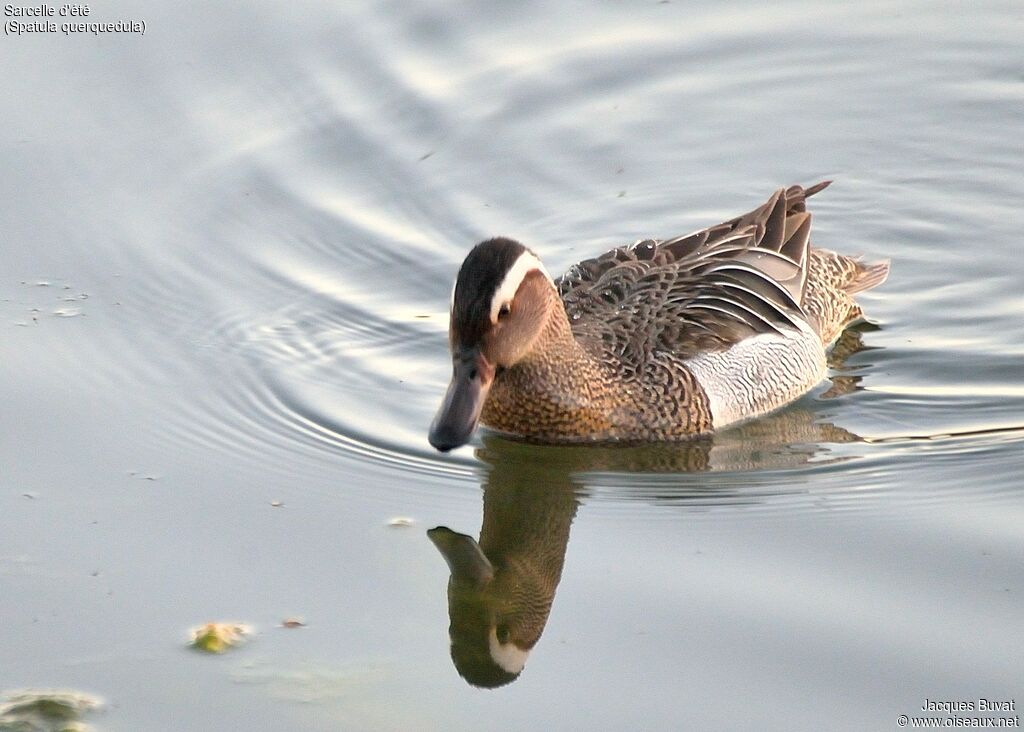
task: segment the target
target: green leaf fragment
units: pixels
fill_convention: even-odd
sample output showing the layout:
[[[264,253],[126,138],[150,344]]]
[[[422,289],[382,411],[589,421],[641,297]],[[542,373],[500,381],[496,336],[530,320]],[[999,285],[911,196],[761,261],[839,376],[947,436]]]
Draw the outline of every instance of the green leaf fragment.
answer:
[[[192,630],[190,646],[197,650],[209,653],[220,654],[244,641],[251,632],[248,626],[232,623],[208,623]]]
[[[80,692],[65,690],[19,690],[0,694],[0,732],[90,732],[93,728],[79,720],[84,714],[99,709],[103,702],[97,698]]]

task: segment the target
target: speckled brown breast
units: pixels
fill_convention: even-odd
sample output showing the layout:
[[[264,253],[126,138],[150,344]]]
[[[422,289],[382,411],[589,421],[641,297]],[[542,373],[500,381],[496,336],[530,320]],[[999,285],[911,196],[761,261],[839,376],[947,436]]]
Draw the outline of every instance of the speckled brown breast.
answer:
[[[586,441],[641,441],[678,439],[712,431],[712,423],[706,395],[682,361],[668,354],[649,360],[642,369],[625,377],[620,371],[599,362],[581,347],[568,353],[547,351],[496,376],[482,414],[482,423],[496,430],[539,440],[563,442]]]

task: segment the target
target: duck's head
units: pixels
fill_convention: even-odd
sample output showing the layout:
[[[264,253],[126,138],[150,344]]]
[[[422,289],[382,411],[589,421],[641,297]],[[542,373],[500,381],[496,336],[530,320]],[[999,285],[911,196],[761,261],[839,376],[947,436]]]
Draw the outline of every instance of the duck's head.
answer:
[[[453,361],[452,379],[440,408],[430,428],[429,443],[439,450],[447,451],[466,443],[476,427],[488,392],[497,374],[524,359],[532,350],[551,314],[554,284],[540,260],[522,244],[506,238],[497,238],[480,243],[471,250],[460,268],[452,294],[449,333],[449,343]]]
[[[452,531],[446,527],[437,527],[426,532],[445,558],[451,572],[448,587],[450,653],[459,674],[474,686],[492,688],[517,680],[540,633],[530,637],[532,614],[528,601],[524,607],[520,582],[513,576],[508,576],[502,581],[502,569],[494,567],[477,542],[470,536]]]

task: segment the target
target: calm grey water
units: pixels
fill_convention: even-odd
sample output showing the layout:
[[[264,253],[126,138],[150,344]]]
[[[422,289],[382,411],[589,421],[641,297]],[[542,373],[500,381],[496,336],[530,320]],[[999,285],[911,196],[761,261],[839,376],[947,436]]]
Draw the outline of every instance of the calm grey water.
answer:
[[[70,687],[105,698],[100,730],[889,729],[930,700],[1024,699],[1024,258],[1021,254],[1024,192],[1024,10],[1019,2],[858,4],[618,2],[568,4],[222,3],[194,6],[128,0],[92,5],[91,21],[146,20],[146,35],[39,34],[1,39],[0,175],[0,689]],[[445,335],[450,282],[469,245],[501,233],[533,246],[555,272],[608,246],[705,227],[755,206],[779,185],[835,180],[812,204],[818,245],[893,261],[890,281],[861,299],[874,324],[848,334],[834,358],[834,381],[776,416],[689,446],[615,450],[530,447],[486,436],[448,457],[431,452],[424,434],[450,374]],[[439,524],[477,538],[485,511],[489,537],[562,566],[546,625],[518,681],[487,692],[465,683],[449,656],[448,568],[424,531]],[[186,649],[187,628],[214,619],[250,622],[257,630],[249,644],[217,658]],[[300,630],[277,627],[289,615],[306,619]],[[413,527],[388,527],[393,516],[413,517]]]

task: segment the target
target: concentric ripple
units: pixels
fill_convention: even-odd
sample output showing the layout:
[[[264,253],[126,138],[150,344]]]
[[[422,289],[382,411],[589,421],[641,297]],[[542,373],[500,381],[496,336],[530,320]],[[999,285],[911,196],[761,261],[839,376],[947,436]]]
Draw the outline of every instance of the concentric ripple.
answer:
[[[836,176],[837,183],[814,200],[816,245],[894,260],[890,282],[862,298],[877,326],[852,330],[835,348],[831,383],[773,417],[687,445],[579,449],[553,459],[597,502],[814,506],[870,506],[895,490],[924,500],[924,492],[902,486],[928,484],[931,498],[983,491],[991,501],[1004,494],[966,481],[947,491],[928,475],[945,461],[967,470],[1020,447],[1024,394],[1017,373],[1024,326],[1006,314],[1020,308],[1010,277],[956,247],[977,231],[967,214],[980,213],[999,231],[1014,208],[993,190],[1018,188],[1001,136],[987,136],[974,153],[994,165],[985,186],[948,192],[896,178],[864,161],[856,120],[844,117],[845,130],[806,124],[801,139],[720,139],[712,133],[733,111],[727,99],[744,99],[769,112],[764,125],[788,123],[787,105],[799,104],[817,82],[803,73],[806,52],[775,52],[771,68],[751,79],[749,47],[701,36],[658,32],[652,14],[622,32],[645,40],[642,48],[597,34],[584,43],[554,40],[523,48],[515,62],[459,37],[440,40],[415,23],[397,34],[407,42],[398,55],[381,54],[394,35],[372,23],[346,50],[344,63],[286,64],[250,93],[266,99],[267,114],[246,124],[225,115],[216,98],[192,113],[197,130],[235,141],[195,165],[192,187],[168,206],[186,216],[181,226],[206,231],[209,239],[173,248],[131,294],[151,315],[145,358],[185,371],[203,397],[185,405],[165,429],[176,438],[269,461],[279,453],[317,464],[359,466],[415,491],[416,480],[477,482],[494,459],[547,460],[557,449],[478,439],[475,449],[442,456],[428,448],[424,434],[450,374],[445,338],[449,285],[467,248],[485,235],[515,235],[536,249],[554,273],[602,248],[646,236],[669,236],[719,221],[757,202],[774,186]],[[871,63],[841,45],[827,50],[840,81],[867,101],[888,93],[863,83]],[[691,150],[690,175],[669,161],[657,146],[633,144],[654,134]],[[923,141],[894,138],[891,150],[870,150],[881,161],[907,155]],[[738,156],[751,161],[742,181],[721,166]],[[681,108],[703,122],[680,127]],[[714,47],[714,64],[690,67]],[[972,123],[987,129],[987,117],[972,109]],[[804,149],[835,151],[804,158]],[[702,108],[713,88],[719,102]]]

